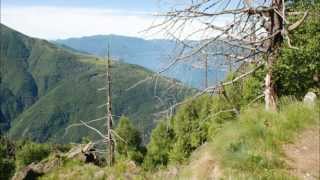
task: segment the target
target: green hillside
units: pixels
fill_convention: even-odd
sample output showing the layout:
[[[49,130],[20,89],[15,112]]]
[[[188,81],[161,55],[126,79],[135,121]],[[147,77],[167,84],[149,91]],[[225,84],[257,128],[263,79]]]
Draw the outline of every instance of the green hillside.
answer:
[[[28,138],[42,142],[46,141],[63,142],[80,141],[82,137],[87,136],[95,137],[94,133],[83,127],[71,128],[65,135],[65,128],[71,124],[101,117],[106,109],[97,107],[104,103],[105,93],[96,91],[105,85],[103,75],[105,66],[103,61],[96,57],[78,53],[56,46],[44,40],[30,38],[1,24],[1,42],[0,105],[0,130],[7,133],[14,138]],[[170,103],[181,100],[193,91],[177,84],[172,85],[172,80],[160,78],[155,89],[155,83],[150,81],[128,91],[126,89],[140,80],[152,75],[150,71],[138,66],[114,62],[112,66],[113,82],[113,114],[117,116],[124,114],[131,118],[135,124],[144,134],[148,134],[157,118],[156,113],[163,109]],[[104,121],[99,121],[95,126],[103,129]],[[160,97],[164,102],[159,103],[159,98],[155,98],[155,95]]]

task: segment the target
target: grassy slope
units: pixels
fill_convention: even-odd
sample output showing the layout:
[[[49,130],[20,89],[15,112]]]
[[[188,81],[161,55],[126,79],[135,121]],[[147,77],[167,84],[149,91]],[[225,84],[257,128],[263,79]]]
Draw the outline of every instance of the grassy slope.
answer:
[[[212,175],[213,170],[215,167],[219,169],[218,171],[225,179],[296,179],[289,173],[290,167],[286,162],[283,147],[284,144],[291,143],[299,133],[303,130],[310,127],[320,127],[319,107],[319,103],[314,107],[309,107],[300,102],[292,102],[281,105],[281,109],[279,113],[266,112],[262,106],[248,108],[242,112],[238,119],[227,124],[220,128],[218,132],[204,149],[202,148],[201,154],[196,154],[196,157],[192,157],[186,167],[183,167],[179,177],[189,177],[191,171],[198,159],[202,159],[204,154],[209,153],[213,161],[208,162],[211,170],[199,175],[205,179]],[[202,171],[200,169],[194,171]]]
[[[15,138],[26,137],[42,142],[48,140],[60,142],[80,141],[82,136],[94,136],[94,134],[88,132],[88,129],[79,127],[70,129],[68,136],[63,136],[65,127],[81,120],[85,121],[103,116],[104,109],[97,109],[97,106],[101,105],[105,96],[105,92],[97,92],[97,88],[104,87],[104,82],[103,77],[97,74],[102,74],[105,66],[102,60],[92,56],[74,53],[54,45],[46,41],[27,37],[2,25],[1,28],[1,89],[0,93],[1,103],[0,103],[2,118],[0,121],[4,125],[11,124],[9,135]],[[125,114],[130,117],[141,130],[148,132],[153,126],[154,114],[163,108],[154,97],[154,83],[149,82],[141,85],[129,91],[124,90],[136,82],[152,74],[152,72],[138,66],[131,65],[113,62],[113,106],[115,115]],[[169,90],[169,94],[178,99],[182,99],[184,95],[191,92],[187,89],[179,85],[175,85]],[[165,103],[169,103],[165,96],[167,89],[170,85],[167,81],[160,78],[157,90],[158,96],[164,99]],[[96,126],[103,128],[103,121],[96,124]],[[186,92],[178,96],[178,89]]]

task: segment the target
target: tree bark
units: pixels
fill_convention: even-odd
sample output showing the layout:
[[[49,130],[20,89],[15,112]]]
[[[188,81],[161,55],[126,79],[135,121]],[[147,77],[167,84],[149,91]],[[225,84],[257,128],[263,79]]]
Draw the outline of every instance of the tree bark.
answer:
[[[281,33],[279,33],[269,39],[268,46],[267,67],[267,73],[265,79],[265,88],[264,92],[265,96],[265,106],[266,110],[275,111],[277,110],[277,96],[273,75],[273,67],[277,59],[279,54],[279,50],[280,46],[283,41],[283,37]],[[276,11],[272,11],[270,18],[270,26],[268,30],[269,35],[273,35],[284,27],[282,18]],[[283,7],[282,0],[272,0],[272,7],[276,9],[279,13],[283,12]]]
[[[110,48],[108,43],[107,68],[107,87],[108,85],[107,92],[107,129],[108,151],[107,149],[108,155],[108,165],[111,166],[113,165],[114,161],[114,153],[115,147],[114,140],[113,140],[111,132],[113,127],[112,112],[112,91],[111,73],[110,51]]]
[[[277,95],[275,89],[273,81],[272,68],[273,67],[268,67],[272,65],[274,61],[274,57],[270,57],[269,56],[267,65],[268,71],[265,78],[265,88],[264,92],[265,96],[265,106],[266,110],[275,111],[277,110],[277,106],[276,103],[277,99]]]

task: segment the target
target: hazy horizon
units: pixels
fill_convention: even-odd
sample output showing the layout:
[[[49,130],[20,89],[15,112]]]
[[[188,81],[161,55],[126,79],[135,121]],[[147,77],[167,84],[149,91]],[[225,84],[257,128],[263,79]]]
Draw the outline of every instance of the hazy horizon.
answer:
[[[109,34],[147,39],[169,39],[168,34],[148,31],[147,33],[144,31],[153,25],[163,21],[163,17],[153,16],[158,13],[168,11],[170,6],[177,5],[177,2],[168,0],[141,0],[135,1],[123,0],[119,1],[113,0],[108,1],[94,0],[90,1],[80,0],[77,1],[73,0],[68,1],[56,0],[52,1],[44,0],[30,0],[26,1],[10,0],[1,0],[1,23],[6,25],[29,36],[39,38],[50,40],[54,40],[97,35],[111,35]],[[192,32],[195,26],[199,26],[200,22],[195,22],[186,29],[185,34]],[[227,19],[218,19],[217,23],[224,24]],[[201,39],[201,37],[192,37],[189,39]]]

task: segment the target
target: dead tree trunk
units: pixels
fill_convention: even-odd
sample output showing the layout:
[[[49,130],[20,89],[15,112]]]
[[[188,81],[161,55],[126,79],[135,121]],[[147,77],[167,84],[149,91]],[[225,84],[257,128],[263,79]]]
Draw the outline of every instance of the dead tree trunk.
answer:
[[[272,69],[277,59],[279,54],[279,50],[280,46],[283,41],[283,38],[281,32],[283,29],[283,22],[282,17],[278,14],[281,14],[283,9],[283,1],[281,0],[272,0],[272,5],[275,9],[271,12],[270,19],[271,19],[269,27],[267,28],[269,35],[274,37],[269,39],[268,45],[267,64],[267,73],[265,77],[265,88],[264,92],[265,96],[265,106],[266,110],[276,111],[277,109],[277,96],[274,79],[273,75],[273,71]]]
[[[171,36],[176,40],[183,34],[184,28],[189,25],[193,25],[194,21],[200,22],[201,26],[196,27],[192,34],[188,33],[186,39],[199,36],[204,40],[197,42],[193,41],[189,45],[186,41],[182,41],[183,48],[176,59],[167,67],[158,73],[162,73],[167,70],[175,64],[191,57],[199,53],[208,47],[212,47],[213,43],[219,41],[224,42],[226,46],[237,49],[232,54],[223,52],[219,53],[208,52],[212,55],[225,55],[226,59],[232,61],[235,65],[243,64],[251,61],[260,67],[262,62],[266,64],[267,72],[264,83],[265,85],[264,94],[258,97],[265,97],[265,106],[267,110],[273,111],[277,111],[277,95],[273,70],[279,55],[281,46],[284,40],[286,40],[290,48],[295,48],[290,43],[290,38],[287,34],[302,24],[308,14],[308,11],[304,12],[304,16],[299,20],[292,24],[286,19],[287,15],[294,14],[298,15],[302,13],[294,12],[289,13],[286,9],[286,5],[284,0],[259,1],[245,0],[239,1],[237,6],[229,0],[207,0],[205,1],[191,1],[191,3],[181,9],[174,8],[163,15],[164,21],[155,26],[150,29],[161,27]],[[233,16],[233,21],[225,24],[227,25],[218,25],[215,21],[217,17],[228,18]],[[219,85],[205,88],[199,95],[209,92],[215,92]],[[230,81],[232,83],[222,83],[225,84],[231,84],[237,80],[241,79],[255,71],[249,71],[248,73],[244,73]],[[248,26],[250,15],[252,18],[252,27]],[[207,48],[211,51],[214,49]],[[258,57],[266,57],[267,59],[262,58]],[[176,37],[176,32],[179,32]]]
[[[205,84],[204,82],[205,86],[205,89],[209,88],[208,87],[208,58],[207,54],[204,54],[204,59],[205,63],[204,61],[205,65]]]
[[[107,62],[106,66],[107,72],[107,79],[106,77],[107,83],[107,124],[107,140],[108,150],[107,148],[108,156],[107,154],[108,164],[110,166],[112,166],[114,162],[114,149],[115,151],[114,145],[114,141],[112,135],[113,122],[112,117],[112,94],[111,87],[112,89],[111,75],[111,71],[110,52],[110,46],[108,43]]]

